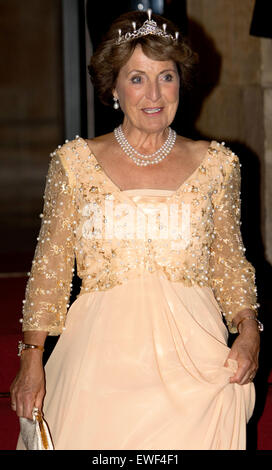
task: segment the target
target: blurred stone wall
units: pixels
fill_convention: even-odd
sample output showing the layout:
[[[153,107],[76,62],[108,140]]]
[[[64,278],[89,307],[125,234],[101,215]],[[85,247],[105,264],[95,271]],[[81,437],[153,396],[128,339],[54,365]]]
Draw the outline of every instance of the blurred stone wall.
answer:
[[[45,177],[50,159],[49,154],[58,144],[63,143],[63,110],[61,0],[0,0],[0,28],[1,32],[0,117],[0,201],[1,235],[0,252],[8,254],[12,252],[22,253],[33,252],[40,223],[39,214],[42,208]],[[5,265],[1,270],[10,268]]]
[[[248,169],[252,169],[252,177],[248,178],[247,187],[242,196],[249,199],[249,204],[254,205],[254,201],[250,199],[254,195],[256,200],[260,196],[260,220],[261,232],[267,260],[272,261],[272,215],[270,210],[272,202],[272,39],[250,36],[250,27],[255,3],[251,0],[187,0],[187,11],[189,19],[189,35],[192,45],[200,54],[200,85],[197,93],[199,100],[199,109],[195,109],[195,128],[200,135],[226,142],[234,151],[241,153],[242,173],[246,174]],[[260,223],[256,215],[255,224]],[[251,207],[247,207],[249,217]],[[254,211],[251,211],[251,217],[254,217]]]

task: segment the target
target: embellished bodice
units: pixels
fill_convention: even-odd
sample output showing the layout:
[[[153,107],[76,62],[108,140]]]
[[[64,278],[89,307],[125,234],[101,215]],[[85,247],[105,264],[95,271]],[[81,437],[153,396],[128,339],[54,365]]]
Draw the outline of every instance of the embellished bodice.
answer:
[[[211,287],[213,291],[231,332],[237,332],[231,321],[238,311],[247,308],[257,309],[255,278],[255,268],[246,260],[240,230],[240,165],[238,157],[222,144],[212,141],[202,162],[176,191],[151,189],[120,190],[104,171],[84,139],[78,138],[60,147],[53,153],[48,173],[42,222],[26,292],[23,313],[23,330],[45,330],[52,334],[60,334],[65,324],[75,260],[77,264],[77,274],[82,280],[80,295],[94,291],[107,290],[142,275],[147,271],[151,273],[161,271],[171,282],[180,282],[189,287],[194,285]]]

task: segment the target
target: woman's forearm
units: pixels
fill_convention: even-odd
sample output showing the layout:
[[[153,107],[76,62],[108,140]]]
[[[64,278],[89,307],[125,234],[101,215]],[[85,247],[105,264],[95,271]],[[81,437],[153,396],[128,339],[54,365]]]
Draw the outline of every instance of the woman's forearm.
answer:
[[[234,323],[236,327],[237,325],[243,318],[251,316],[256,316],[256,311],[252,309],[248,308],[242,310],[237,313],[236,314],[233,320],[233,324]]]
[[[36,330],[30,331],[30,330],[24,332],[24,343],[29,344],[44,346],[45,341],[47,336],[48,336],[48,332],[46,331],[40,331]]]
[[[21,354],[21,370],[28,370],[38,365],[38,368],[42,363],[43,352],[39,349],[24,349]],[[43,347],[47,336],[49,332],[43,331],[37,331],[39,330],[31,331],[24,331],[24,338],[23,342],[27,344],[37,345]]]
[[[247,330],[250,329],[258,331],[258,327],[256,322],[254,321],[241,321],[245,318],[252,318],[257,317],[256,315],[256,311],[252,309],[248,308],[240,311],[236,314],[233,320],[233,322],[235,326],[239,325],[239,331],[241,334],[243,330]]]

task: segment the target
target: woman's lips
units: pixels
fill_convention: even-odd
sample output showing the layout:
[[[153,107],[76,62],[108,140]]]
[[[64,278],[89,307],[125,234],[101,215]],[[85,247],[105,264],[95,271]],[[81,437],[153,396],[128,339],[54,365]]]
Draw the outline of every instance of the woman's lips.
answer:
[[[142,108],[142,111],[146,114],[151,115],[155,115],[160,113],[163,109],[162,107],[155,107],[153,108]]]

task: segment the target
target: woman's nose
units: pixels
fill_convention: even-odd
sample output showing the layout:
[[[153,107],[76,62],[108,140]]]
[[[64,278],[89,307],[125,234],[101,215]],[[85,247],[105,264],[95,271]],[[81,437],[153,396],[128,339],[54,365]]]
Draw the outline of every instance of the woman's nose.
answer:
[[[150,81],[147,86],[146,95],[147,98],[155,102],[156,100],[157,102],[161,95],[159,83],[156,81]]]

